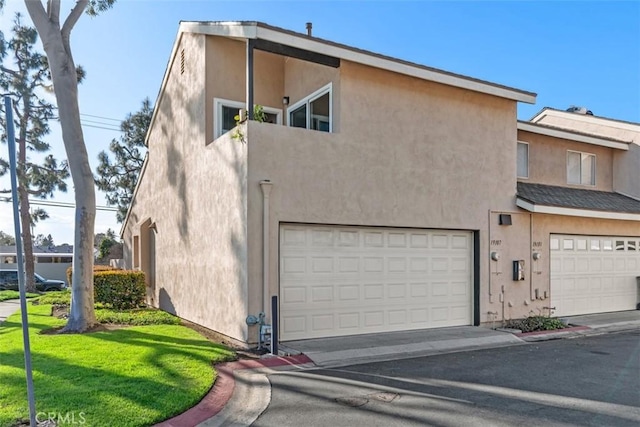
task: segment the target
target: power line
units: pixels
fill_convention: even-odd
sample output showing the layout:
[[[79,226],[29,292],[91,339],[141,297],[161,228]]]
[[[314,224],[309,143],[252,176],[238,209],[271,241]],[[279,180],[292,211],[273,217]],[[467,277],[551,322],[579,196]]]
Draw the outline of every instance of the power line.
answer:
[[[106,120],[115,121],[119,123],[122,122],[122,119],[117,119],[100,116],[88,114],[80,113],[81,116],[85,116],[89,117],[98,118]]]
[[[75,208],[75,203],[60,202],[50,201],[47,200],[29,199],[29,204],[33,205],[37,205],[54,207],[58,207]],[[119,210],[115,207],[106,206],[96,206],[96,210],[116,212]],[[0,196],[0,200],[6,202],[11,202],[13,198],[4,196]]]
[[[88,127],[100,129],[108,130],[116,132],[122,132],[122,130],[120,129],[113,128],[100,126],[83,123],[80,124],[84,127]]]

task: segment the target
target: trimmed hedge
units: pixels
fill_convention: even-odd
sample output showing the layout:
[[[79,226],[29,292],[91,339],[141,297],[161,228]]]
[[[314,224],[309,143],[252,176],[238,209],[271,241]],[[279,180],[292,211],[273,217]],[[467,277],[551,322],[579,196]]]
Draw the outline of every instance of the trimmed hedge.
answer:
[[[123,310],[136,308],[144,305],[146,293],[145,274],[140,271],[118,270],[110,270],[106,271],[98,271],[94,272],[94,283],[95,301],[112,307],[117,310]]]
[[[94,264],[93,269],[94,275],[96,272],[103,271],[107,271],[118,270],[113,267],[104,265],[95,265]],[[72,284],[72,277],[73,267],[71,266],[67,268],[66,273],[68,284],[70,288]]]

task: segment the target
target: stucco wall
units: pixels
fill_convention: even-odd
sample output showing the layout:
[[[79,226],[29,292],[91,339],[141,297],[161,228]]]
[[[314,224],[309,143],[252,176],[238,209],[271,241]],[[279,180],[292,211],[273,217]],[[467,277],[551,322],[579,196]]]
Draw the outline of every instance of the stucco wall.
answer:
[[[205,36],[183,34],[176,61],[172,64],[164,94],[159,101],[157,115],[149,139],[148,164],[133,205],[124,235],[128,265],[132,265],[132,243],[134,235],[138,235],[143,249],[141,267],[155,268],[155,287],[150,296],[155,305],[179,316],[242,341],[247,340],[247,329],[245,324],[247,283],[246,278],[246,146],[225,136],[208,145],[206,125],[207,107],[210,103],[203,88],[208,71],[205,59]],[[183,48],[185,52],[185,72],[180,71],[180,52]],[[156,231],[151,230],[139,225],[155,223]],[[150,262],[147,257],[153,257],[154,246],[156,263]]]
[[[334,98],[334,106],[339,105],[341,124],[339,130],[332,134],[249,122],[248,130],[249,165],[248,188],[249,201],[248,224],[250,289],[249,312],[261,311],[262,249],[262,197],[258,181],[268,178],[274,184],[270,199],[270,294],[278,294],[278,226],[280,222],[481,230],[481,254],[487,254],[489,246],[488,219],[490,209],[515,210],[516,106],[514,102],[389,73],[342,61],[338,94]],[[481,279],[484,295],[488,281],[488,263],[481,262]]]
[[[481,256],[481,262],[489,263],[491,272],[489,286],[483,290],[492,295],[481,303],[481,320],[488,323],[492,322],[525,317],[532,314],[548,314],[552,290],[550,286],[550,253],[549,242],[551,234],[587,235],[592,236],[640,236],[640,228],[636,221],[622,221],[540,214],[520,213],[512,213],[512,226],[498,225],[498,216],[500,212],[492,212],[490,223],[490,252],[497,251],[501,256],[498,262],[490,260],[490,253],[485,260]],[[512,281],[512,260],[525,260],[525,281]],[[540,252],[541,258],[537,261],[533,260],[533,252]]]
[[[621,193],[640,200],[640,142],[631,144],[628,151],[616,151],[614,154],[614,160],[613,183],[614,190]]]
[[[570,187],[591,189],[603,191],[613,191],[613,153],[615,149],[556,138],[518,130],[518,141],[529,143],[529,179],[518,179],[524,182]],[[567,183],[567,150],[596,154],[596,185],[572,185]]]
[[[568,129],[574,130],[578,132],[596,135],[626,141],[632,141],[640,145],[640,125],[636,124],[635,125],[597,117],[571,113],[551,111],[545,114],[535,122],[538,123]]]
[[[211,142],[213,138],[214,120],[213,101],[215,97],[239,102],[246,102],[246,42],[217,37],[206,36],[206,128],[207,142]],[[254,50],[254,103],[260,105],[282,110],[282,99],[284,95],[285,64],[285,57],[261,51]],[[285,115],[283,111],[283,121]]]

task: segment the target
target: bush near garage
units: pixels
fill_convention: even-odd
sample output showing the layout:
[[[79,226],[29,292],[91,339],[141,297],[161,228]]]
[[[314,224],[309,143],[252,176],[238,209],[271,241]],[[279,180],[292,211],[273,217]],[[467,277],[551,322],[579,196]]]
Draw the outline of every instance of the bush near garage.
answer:
[[[120,270],[94,272],[94,283],[95,301],[106,305],[118,310],[126,310],[136,308],[144,305],[146,293],[145,275],[142,271]]]
[[[524,333],[529,332],[563,329],[568,327],[561,319],[538,315],[534,316],[530,316],[524,319],[511,320],[507,322],[506,327],[520,330]]]

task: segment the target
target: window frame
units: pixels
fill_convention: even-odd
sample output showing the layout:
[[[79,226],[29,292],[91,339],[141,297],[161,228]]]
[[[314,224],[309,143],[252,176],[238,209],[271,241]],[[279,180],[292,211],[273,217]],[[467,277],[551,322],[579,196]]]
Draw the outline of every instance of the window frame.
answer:
[[[225,134],[222,131],[222,119],[223,107],[234,108],[238,110],[246,108],[246,103],[244,102],[215,97],[214,102],[213,116],[214,124],[214,140]],[[278,108],[266,106],[262,106],[264,112],[267,113],[276,115],[276,124],[282,125],[282,116],[283,110]]]
[[[328,118],[329,124],[329,128],[328,133],[333,133],[333,98],[332,81],[326,85],[308,95],[296,102],[288,106],[286,110],[287,120],[287,127],[292,127],[290,117],[292,112],[304,105],[306,106],[306,129],[311,131],[311,115],[309,114],[310,108],[310,103],[320,98],[328,93],[329,95],[329,114]]]
[[[530,166],[529,168],[530,160],[530,145],[528,142],[522,141],[517,141],[517,146],[518,148],[521,144],[526,146],[526,176],[521,176],[519,173],[518,167],[519,163],[519,159],[518,155],[519,151],[517,150],[516,174],[517,178],[522,179],[529,179],[530,175]]]
[[[597,183],[597,158],[596,154],[592,153],[573,150],[567,150],[566,161],[566,179],[568,185],[577,185],[595,187]],[[580,182],[570,182],[569,169],[569,157],[571,153],[580,155]],[[593,162],[592,171],[591,182],[587,183],[582,182],[583,172],[582,167],[582,163],[584,159],[584,156],[589,156],[593,157]]]

